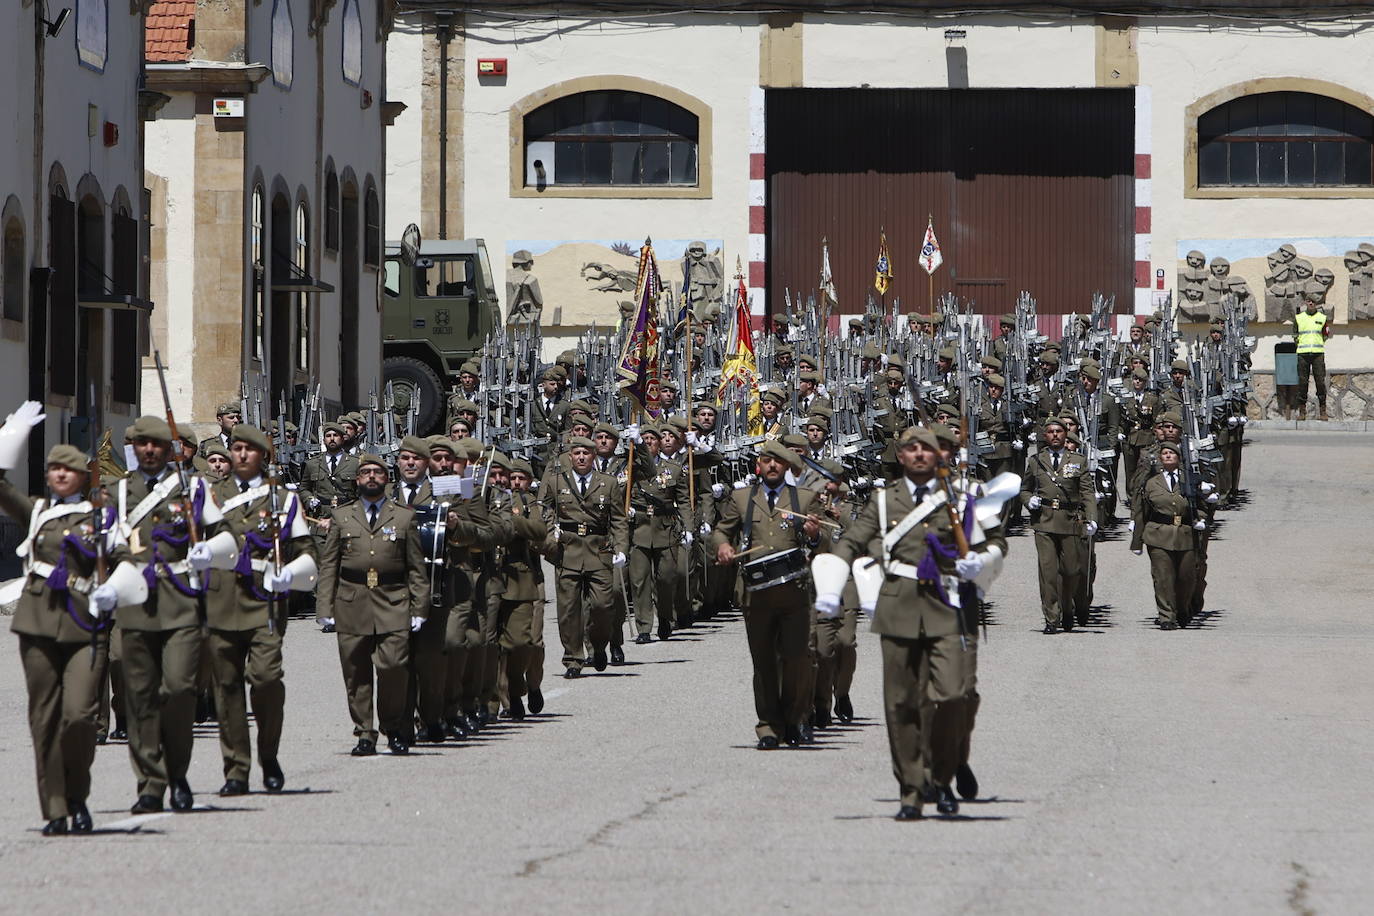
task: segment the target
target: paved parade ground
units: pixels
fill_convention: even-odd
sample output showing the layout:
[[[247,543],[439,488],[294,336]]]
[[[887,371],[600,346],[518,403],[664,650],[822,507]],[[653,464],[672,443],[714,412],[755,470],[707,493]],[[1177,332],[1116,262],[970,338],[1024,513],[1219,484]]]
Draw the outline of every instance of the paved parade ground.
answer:
[[[198,794],[196,812],[129,817],[136,787],[123,743],[100,747],[92,775],[96,837],[42,839],[25,714],[25,691],[12,636],[0,666],[0,883],[5,911],[342,913],[351,911],[568,912],[848,911],[1349,913],[1367,911],[1374,891],[1374,640],[1370,628],[1370,510],[1374,503],[1374,434],[1262,431],[1245,452],[1242,507],[1225,512],[1211,547],[1207,609],[1196,626],[1176,633],[1156,630],[1147,559],[1128,553],[1123,524],[1101,545],[1093,625],[1067,634],[1042,636],[1032,541],[1018,534],[995,595],[989,639],[979,650],[982,702],[971,758],[987,800],[965,804],[957,821],[892,822],[897,802],[881,715],[877,636],[862,634],[854,690],[855,724],[821,731],[814,747],[756,752],[750,664],[739,615],[726,615],[649,646],[626,645],[628,664],[570,682],[560,678],[551,603],[545,713],[518,724],[501,722],[465,744],[418,745],[408,757],[356,758],[334,640],[307,620],[293,621],[286,640],[287,721],[281,756],[287,792],[268,797],[255,764],[252,796],[223,800],[213,794],[223,780],[214,728],[199,728],[189,781]]]

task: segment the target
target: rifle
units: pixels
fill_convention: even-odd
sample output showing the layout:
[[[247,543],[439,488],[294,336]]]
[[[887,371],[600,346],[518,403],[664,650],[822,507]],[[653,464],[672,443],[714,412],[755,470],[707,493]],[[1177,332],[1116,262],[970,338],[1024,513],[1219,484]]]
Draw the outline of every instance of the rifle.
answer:
[[[92,511],[92,530],[94,534],[95,562],[94,587],[105,582],[108,576],[105,532],[104,528],[107,493],[101,483],[100,455],[98,451],[88,464],[88,473]],[[94,671],[99,642],[98,638],[106,615],[98,612],[91,628],[91,653],[90,668]]]
[[[192,498],[189,479],[181,459],[182,445],[169,395],[165,374],[159,351],[154,349],[155,364],[165,408],[165,415],[172,438],[172,462],[176,470],[182,497],[186,505],[186,519],[189,547],[193,548],[201,540],[197,529],[198,521],[194,516],[194,502]],[[187,584],[197,594],[198,616],[202,626],[206,621],[206,597],[200,581],[200,573],[188,563]]]

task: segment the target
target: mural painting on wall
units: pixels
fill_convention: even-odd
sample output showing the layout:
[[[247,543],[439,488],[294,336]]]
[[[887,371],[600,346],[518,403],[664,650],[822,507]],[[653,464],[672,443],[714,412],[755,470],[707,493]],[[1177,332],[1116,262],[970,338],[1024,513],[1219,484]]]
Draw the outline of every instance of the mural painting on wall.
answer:
[[[634,308],[634,296],[637,279],[640,242],[627,240],[519,240],[507,242],[508,263],[506,300],[509,322],[536,320],[546,327],[571,325],[613,327]],[[677,303],[684,288],[697,316],[704,317],[720,307],[731,281],[723,273],[723,243],[718,240],[654,240],[653,245],[664,287],[671,289],[673,301]]]
[[[1265,239],[1203,239],[1178,241],[1179,272],[1176,298],[1182,319],[1198,322],[1220,317],[1218,304],[1223,292],[1234,293],[1253,319],[1263,322],[1287,322],[1303,307],[1303,295],[1315,296],[1335,322],[1374,319],[1374,243],[1364,239],[1335,237],[1331,238]]]

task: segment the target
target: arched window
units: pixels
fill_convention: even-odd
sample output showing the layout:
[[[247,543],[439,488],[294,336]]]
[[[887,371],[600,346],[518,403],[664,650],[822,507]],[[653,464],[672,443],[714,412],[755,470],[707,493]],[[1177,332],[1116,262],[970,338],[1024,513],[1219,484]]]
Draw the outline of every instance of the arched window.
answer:
[[[3,246],[0,251],[3,267],[3,284],[0,288],[3,318],[12,321],[23,322],[25,312],[25,234],[22,220],[18,214],[16,201],[12,212],[6,214],[3,226]]]
[[[374,267],[379,266],[381,259],[381,235],[379,199],[375,186],[369,185],[366,191],[364,205],[364,263]]]
[[[344,80],[353,85],[360,84],[362,77],[362,26],[358,0],[345,0],[342,18],[342,73]]]
[[[291,17],[289,0],[275,0],[271,20],[271,63],[274,81],[279,87],[287,89],[291,88],[293,71],[294,29]]]
[[[698,149],[699,127],[697,116],[681,106],[647,93],[615,90],[597,90],[560,97],[528,113],[524,121],[527,187],[566,186],[616,187],[621,186],[695,186],[698,182]]]
[[[1342,101],[1308,92],[1281,91],[1242,96],[1204,112],[1198,119],[1198,186],[1206,187],[1374,187],[1374,116]]]
[[[324,229],[325,241],[325,250],[337,252],[339,247],[339,180],[336,172],[331,164],[327,172],[325,182],[325,225]]]
[[[108,17],[107,0],[77,0],[76,42],[78,57],[80,64],[102,72],[106,63],[108,47]]]
[[[305,292],[296,292],[297,325],[297,339],[296,368],[302,371],[310,371],[311,311],[310,296]],[[302,201],[296,206],[295,231],[293,246],[293,261],[297,271],[297,276],[307,276],[309,272],[309,216],[306,203]]]
[[[250,207],[251,236],[250,240],[251,276],[251,298],[249,310],[249,333],[252,358],[260,362],[264,359],[264,342],[263,338],[265,299],[265,273],[264,248],[265,206],[262,185],[254,185]]]

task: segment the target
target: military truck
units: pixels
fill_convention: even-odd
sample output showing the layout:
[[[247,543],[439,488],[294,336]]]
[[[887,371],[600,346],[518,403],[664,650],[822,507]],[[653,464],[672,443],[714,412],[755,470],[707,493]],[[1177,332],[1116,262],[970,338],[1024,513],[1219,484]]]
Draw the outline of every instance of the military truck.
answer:
[[[479,355],[489,334],[502,323],[501,307],[485,243],[482,239],[419,241],[417,232],[413,242],[387,242],[383,283],[383,375],[397,395],[419,396],[420,410],[417,427],[431,434],[444,422],[447,393],[456,382],[459,369],[465,360]]]

